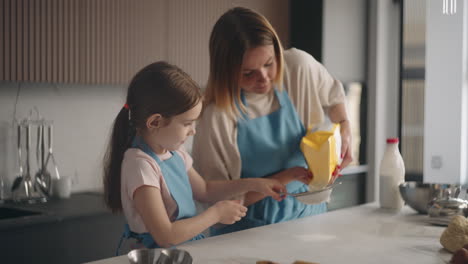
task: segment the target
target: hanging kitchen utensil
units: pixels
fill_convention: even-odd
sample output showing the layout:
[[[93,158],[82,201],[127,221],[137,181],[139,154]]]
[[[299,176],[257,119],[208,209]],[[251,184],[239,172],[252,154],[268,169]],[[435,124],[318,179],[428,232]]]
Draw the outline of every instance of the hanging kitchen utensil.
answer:
[[[43,123],[38,126],[38,132],[37,149],[36,151],[38,158],[39,169],[35,176],[35,189],[36,187],[45,195],[50,197],[51,185],[51,176],[46,167],[45,156],[45,123]]]
[[[53,125],[49,123],[48,128],[48,154],[45,162],[44,169],[47,173],[49,175],[47,180],[51,181],[52,180],[52,176],[49,171],[48,168],[49,162],[51,161],[53,165],[53,172],[55,173],[55,177],[56,179],[60,179],[60,177],[58,167],[55,158],[53,154]]]
[[[28,123],[26,126],[26,173],[24,177],[23,184],[24,184],[25,194],[27,198],[32,198],[33,196],[33,186],[31,177],[30,166],[30,155],[31,137],[30,133],[31,125]]]
[[[23,180],[24,175],[23,174],[22,158],[21,145],[21,126],[19,123],[17,126],[17,149],[19,168],[19,173],[14,180],[12,185],[11,190],[13,192],[17,191],[21,184]]]
[[[38,168],[36,173],[34,177],[34,189],[36,192],[39,188],[40,190],[39,182],[41,182],[41,174],[43,162],[41,159],[40,146],[41,148],[41,136],[42,132],[41,129],[41,125],[39,124],[37,128],[36,145],[36,163]]]
[[[46,202],[47,200],[44,195],[34,190],[34,186],[33,181],[31,174],[31,122],[28,120],[26,123],[26,171],[23,182],[24,190],[24,196],[17,198],[17,200],[24,201],[29,203],[42,202]]]

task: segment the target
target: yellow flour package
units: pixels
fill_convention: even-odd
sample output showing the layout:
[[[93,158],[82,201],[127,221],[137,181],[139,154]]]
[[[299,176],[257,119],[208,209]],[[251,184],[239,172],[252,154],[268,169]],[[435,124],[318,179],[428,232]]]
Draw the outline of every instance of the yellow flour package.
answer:
[[[302,139],[300,146],[309,168],[313,174],[313,178],[309,185],[312,189],[320,189],[329,184],[332,174],[335,169],[341,162],[341,141],[339,124],[335,124],[329,122],[313,129],[309,129],[306,135]]]

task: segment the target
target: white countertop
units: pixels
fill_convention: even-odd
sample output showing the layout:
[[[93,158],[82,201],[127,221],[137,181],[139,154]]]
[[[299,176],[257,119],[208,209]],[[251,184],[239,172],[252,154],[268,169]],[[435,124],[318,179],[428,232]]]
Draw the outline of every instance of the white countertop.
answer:
[[[186,243],[177,247],[188,251],[192,256],[195,264],[227,263],[234,264],[254,264],[258,260],[269,260],[284,264],[289,264],[297,260],[309,261],[322,264],[333,263],[364,263],[393,264],[398,263],[425,264],[448,263],[451,257],[450,253],[444,250],[440,244],[439,239],[445,227],[435,226],[428,224],[426,215],[419,215],[406,205],[400,213],[394,213],[381,209],[375,204],[367,204],[360,206],[337,210],[324,214],[238,232]],[[128,258],[125,255],[89,263],[96,264],[128,264]]]

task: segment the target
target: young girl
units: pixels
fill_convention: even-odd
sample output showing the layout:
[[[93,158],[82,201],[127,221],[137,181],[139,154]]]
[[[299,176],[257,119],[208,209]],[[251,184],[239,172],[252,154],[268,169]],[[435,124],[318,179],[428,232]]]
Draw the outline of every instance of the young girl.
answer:
[[[200,114],[202,107],[201,91],[195,82],[179,68],[164,62],[158,62],[149,65],[138,72],[129,85],[126,103],[117,116],[114,125],[111,139],[105,159],[104,180],[104,193],[107,206],[114,212],[123,212],[128,223],[123,236],[127,238],[134,238],[148,248],[173,246],[189,240],[203,239],[202,231],[217,223],[232,224],[246,215],[247,208],[238,200],[228,200],[248,192],[255,191],[278,200],[282,199],[278,193],[286,189],[279,181],[270,179],[246,179],[234,181],[205,181],[192,167],[192,159],[184,149],[183,144],[188,137],[195,134],[194,124]],[[214,204],[205,211],[197,215],[194,200]]]

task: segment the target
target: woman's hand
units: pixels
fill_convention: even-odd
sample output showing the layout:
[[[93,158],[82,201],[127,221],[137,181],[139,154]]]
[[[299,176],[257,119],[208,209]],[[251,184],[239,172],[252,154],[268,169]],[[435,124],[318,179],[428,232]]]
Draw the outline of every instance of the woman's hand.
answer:
[[[254,191],[257,192],[261,193],[267,196],[271,196],[274,200],[280,201],[284,199],[284,198],[285,197],[280,194],[287,192],[286,187],[279,180],[271,178],[254,178],[256,179],[252,179]]]
[[[308,185],[312,179],[313,177],[312,173],[308,169],[301,167],[293,167],[282,171],[281,172],[271,176],[271,178],[276,179],[282,184],[285,185],[291,182],[292,181],[299,181],[303,183]]]
[[[350,124],[348,120],[347,120],[340,122],[341,145],[341,158],[343,159],[340,165],[337,169],[340,170],[344,168],[349,165],[349,163],[353,161],[352,150],[352,138]],[[339,171],[338,171],[336,175],[339,175]]]
[[[216,212],[219,219],[218,222],[224,224],[233,224],[238,221],[243,217],[246,215],[247,209],[246,207],[241,204],[241,201],[237,200],[223,200],[225,201],[220,201],[214,204],[211,208],[213,208]]]
[[[331,176],[329,183],[330,184],[334,183],[336,179],[340,177],[341,175],[341,170],[347,166],[353,161],[352,152],[352,144],[351,146],[352,139],[350,125],[348,120],[347,120],[340,122],[341,145],[341,156],[342,160],[341,164],[337,165]]]
[[[335,168],[335,169],[332,173],[330,180],[328,183],[329,185],[334,183],[336,179],[340,177],[341,176],[340,172],[341,170],[341,166],[339,165],[338,164]]]

